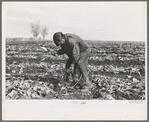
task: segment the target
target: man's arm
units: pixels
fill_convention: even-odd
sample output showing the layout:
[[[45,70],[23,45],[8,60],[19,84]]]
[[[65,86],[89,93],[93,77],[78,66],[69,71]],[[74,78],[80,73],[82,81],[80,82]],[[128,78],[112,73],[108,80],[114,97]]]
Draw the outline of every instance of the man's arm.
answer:
[[[71,58],[69,58],[66,63],[66,70],[69,69],[73,61]]]
[[[58,55],[63,55],[65,53],[63,49],[59,49],[57,52]]]

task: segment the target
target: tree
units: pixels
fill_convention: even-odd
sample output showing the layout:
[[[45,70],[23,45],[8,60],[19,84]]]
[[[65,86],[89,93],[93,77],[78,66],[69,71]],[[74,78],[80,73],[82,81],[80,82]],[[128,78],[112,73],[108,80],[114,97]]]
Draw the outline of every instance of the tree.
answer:
[[[33,36],[37,38],[38,34],[39,36],[40,30],[40,22],[39,21],[35,23],[31,23],[31,33],[33,33]]]
[[[41,29],[41,33],[43,37],[44,40],[45,38],[48,34],[48,28],[45,27]]]

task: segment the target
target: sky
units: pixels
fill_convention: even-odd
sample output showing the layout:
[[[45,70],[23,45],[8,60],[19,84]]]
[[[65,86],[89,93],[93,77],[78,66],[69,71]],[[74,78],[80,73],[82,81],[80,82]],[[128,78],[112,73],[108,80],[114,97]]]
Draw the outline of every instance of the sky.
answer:
[[[31,23],[35,23],[39,21],[41,27],[47,27],[49,30],[46,39],[52,39],[55,32],[70,33],[76,34],[85,40],[104,40],[127,41],[145,41],[147,38],[147,2],[126,2],[121,2],[2,2],[2,9],[3,15],[2,19],[6,37],[17,37],[28,38],[33,37],[30,26]],[[42,37],[41,33],[38,37]]]

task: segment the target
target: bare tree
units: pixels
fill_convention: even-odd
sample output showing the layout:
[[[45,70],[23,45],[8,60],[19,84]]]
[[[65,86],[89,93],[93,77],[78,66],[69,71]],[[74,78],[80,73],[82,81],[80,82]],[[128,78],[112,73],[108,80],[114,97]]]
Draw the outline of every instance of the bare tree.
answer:
[[[41,33],[43,37],[44,40],[45,38],[48,34],[48,28],[45,27],[41,29]]]
[[[39,21],[35,23],[31,23],[31,33],[33,33],[33,36],[37,38],[38,34],[39,36],[40,30],[40,22]]]

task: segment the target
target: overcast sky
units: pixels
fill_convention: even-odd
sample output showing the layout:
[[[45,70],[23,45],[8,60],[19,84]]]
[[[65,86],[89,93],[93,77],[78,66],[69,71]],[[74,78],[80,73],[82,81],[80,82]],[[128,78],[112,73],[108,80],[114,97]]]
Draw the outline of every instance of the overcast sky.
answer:
[[[125,41],[134,40],[132,41],[141,40],[146,40],[147,34],[147,2],[3,2],[2,6],[5,14],[5,17],[2,19],[5,21],[6,37],[33,37],[30,31],[30,26],[31,22],[36,23],[34,22],[40,21],[40,25],[43,27],[47,27],[49,30],[48,34],[47,39],[52,39],[53,34],[58,31],[65,33],[74,33],[78,35],[83,39],[88,40],[120,40]],[[40,34],[39,37],[43,37]]]

